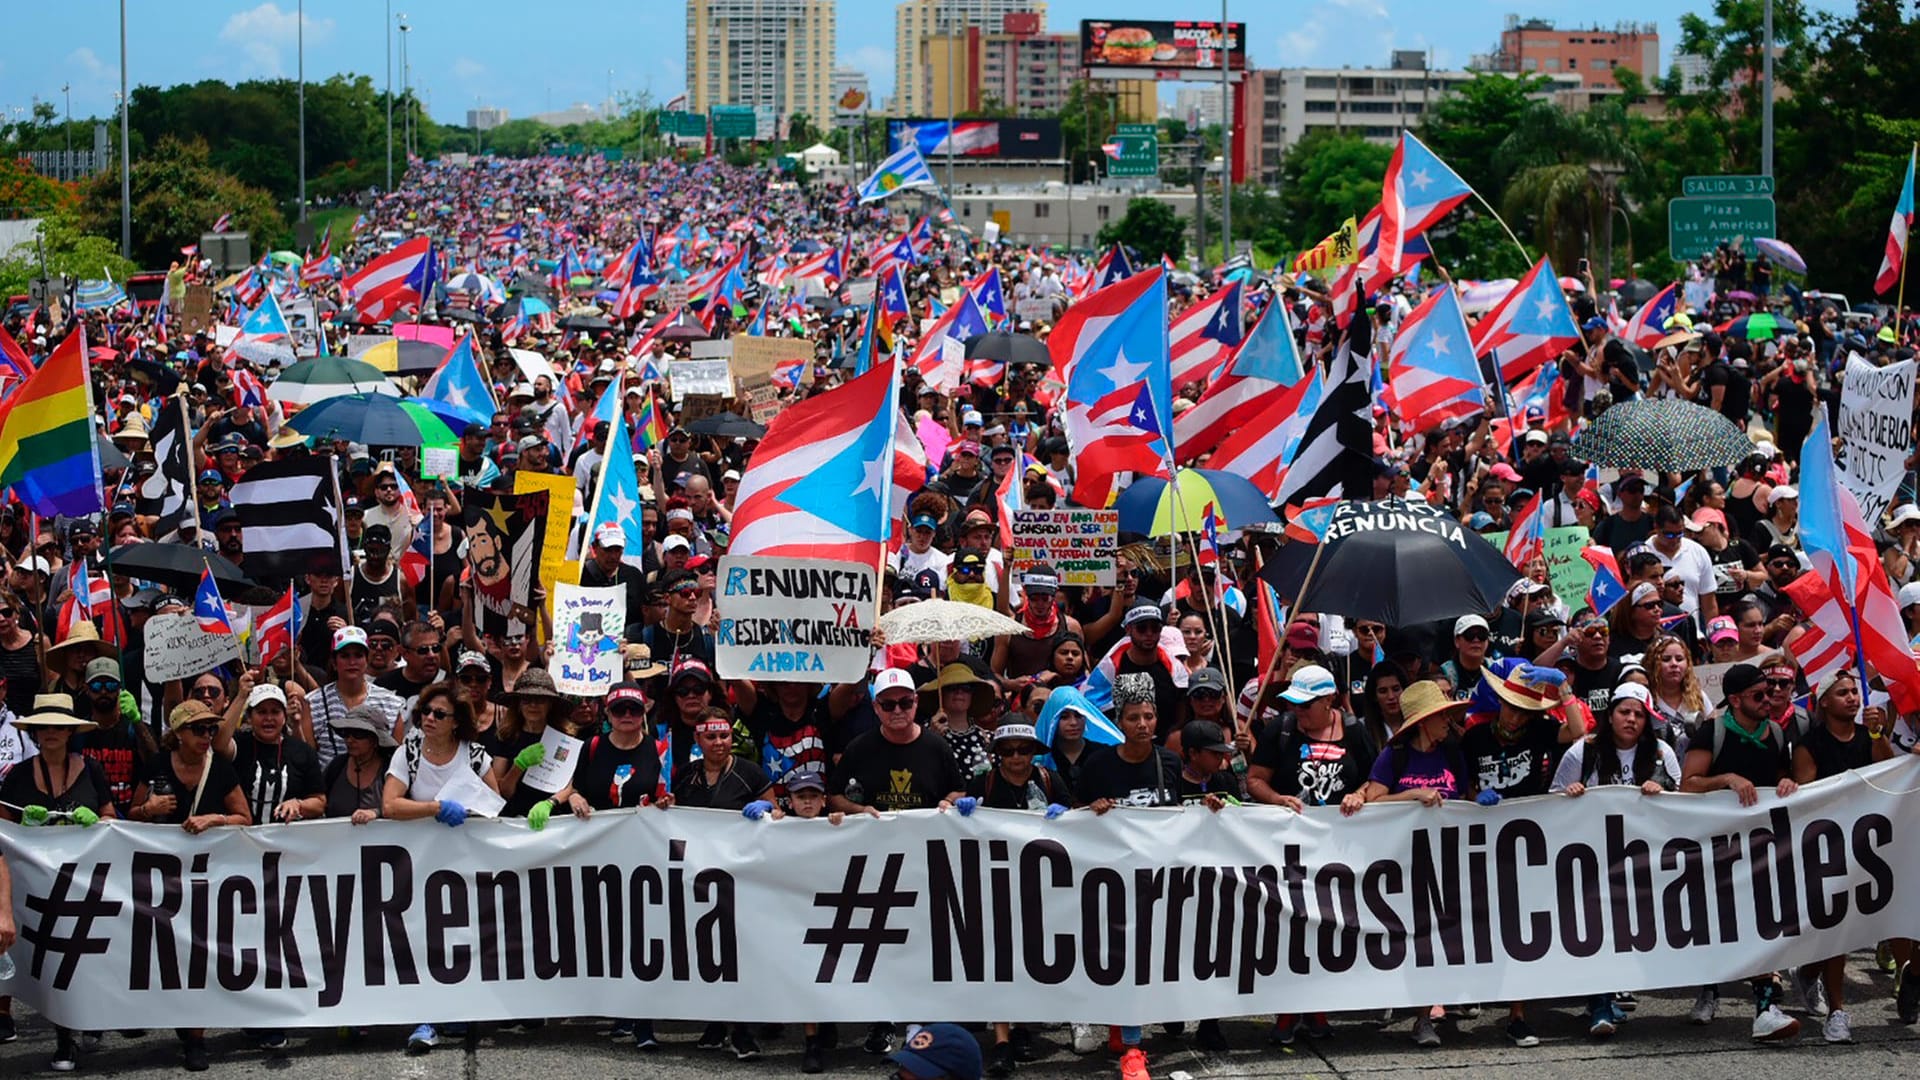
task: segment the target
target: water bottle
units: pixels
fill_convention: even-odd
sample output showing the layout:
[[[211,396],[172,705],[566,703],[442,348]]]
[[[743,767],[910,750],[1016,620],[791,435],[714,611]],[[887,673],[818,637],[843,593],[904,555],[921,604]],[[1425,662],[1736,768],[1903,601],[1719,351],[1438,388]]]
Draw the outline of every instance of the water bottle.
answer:
[[[15,964],[6,953],[0,951],[0,982],[5,982],[13,978],[16,972]]]

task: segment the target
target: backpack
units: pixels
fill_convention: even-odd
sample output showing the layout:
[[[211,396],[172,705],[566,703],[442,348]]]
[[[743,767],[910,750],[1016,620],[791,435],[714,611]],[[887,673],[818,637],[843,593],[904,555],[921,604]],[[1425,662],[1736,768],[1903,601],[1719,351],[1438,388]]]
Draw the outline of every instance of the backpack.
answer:
[[[1711,767],[1717,769],[1727,733],[1723,720],[1724,714],[1713,716],[1710,721],[1712,728],[1710,737],[1711,743]],[[1787,748],[1786,733],[1778,722],[1768,718],[1765,728],[1760,736],[1762,743],[1771,741],[1784,752]],[[1797,725],[1804,736],[1805,725]]]
[[[416,727],[407,733],[403,746],[408,791],[417,776],[423,753],[424,738]],[[469,741],[467,745],[470,767],[476,775],[483,778],[492,765],[492,755],[476,741]]]

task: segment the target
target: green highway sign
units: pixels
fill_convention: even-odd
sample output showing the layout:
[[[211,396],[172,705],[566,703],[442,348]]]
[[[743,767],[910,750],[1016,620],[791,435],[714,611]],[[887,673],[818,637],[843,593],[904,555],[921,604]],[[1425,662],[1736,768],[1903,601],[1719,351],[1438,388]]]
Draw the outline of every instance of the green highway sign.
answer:
[[[1692,197],[1715,196],[1771,196],[1775,194],[1774,177],[1753,175],[1726,175],[1722,176],[1691,176],[1683,179],[1683,196]]]
[[[1756,250],[1753,240],[1778,235],[1774,199],[1766,194],[1718,197],[1679,197],[1669,201],[1669,254],[1673,259],[1690,260],[1712,252],[1720,243],[1741,239],[1750,255]]]
[[[661,131],[663,135],[687,138],[704,138],[707,133],[707,117],[701,114],[681,111],[672,111],[661,114]]]
[[[1157,176],[1159,168],[1158,131],[1156,124],[1118,124],[1114,141],[1119,148],[1118,156],[1109,159],[1108,175],[1114,177],[1146,177]]]
[[[755,137],[757,128],[756,114],[753,106],[717,105],[711,108],[712,133],[715,138],[738,138],[751,139]]]

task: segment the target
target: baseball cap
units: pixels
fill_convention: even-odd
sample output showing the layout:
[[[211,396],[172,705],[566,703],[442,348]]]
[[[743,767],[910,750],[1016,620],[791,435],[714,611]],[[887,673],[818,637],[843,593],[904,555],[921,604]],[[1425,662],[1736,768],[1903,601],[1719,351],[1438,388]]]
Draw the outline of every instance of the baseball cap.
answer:
[[[1897,595],[1897,606],[1902,609],[1920,603],[1920,582],[1912,582],[1901,587]]]
[[[1338,687],[1331,672],[1319,665],[1308,664],[1295,670],[1286,689],[1281,692],[1281,698],[1295,704],[1306,704],[1318,698],[1334,694]]]
[[[1767,499],[1769,507],[1784,499],[1797,499],[1799,495],[1797,489],[1790,485],[1780,485],[1771,489]]]
[[[958,570],[984,570],[986,566],[986,558],[981,552],[973,550],[967,550],[960,553],[953,561],[954,567]]]
[[[920,528],[937,529],[938,520],[932,515],[922,513],[912,517],[909,523],[909,528]]]
[[[1551,608],[1539,608],[1528,613],[1524,621],[1524,627],[1526,631],[1531,632],[1541,628],[1563,626],[1565,621]]]
[[[1523,442],[1544,444],[1548,442],[1548,434],[1539,428],[1528,430],[1523,438]]]
[[[1725,673],[1722,680],[1722,690],[1725,697],[1731,698],[1764,682],[1765,674],[1758,666],[1747,663],[1738,663],[1729,668]]]
[[[518,449],[522,452],[538,447],[546,446],[546,440],[540,435],[527,435],[520,439],[517,444]]]
[[[670,534],[662,543],[662,553],[677,550],[691,550],[691,544],[687,538],[678,534]]]
[[[1736,640],[1738,636],[1737,624],[1731,616],[1718,616],[1708,621],[1707,630],[1708,640],[1713,643]]]
[[[264,701],[275,701],[284,708],[288,705],[285,693],[279,686],[268,683],[263,683],[252,688],[246,700],[246,707],[249,711]]]
[[[1482,616],[1475,614],[1469,614],[1458,617],[1453,627],[1453,635],[1459,636],[1472,629],[1489,630],[1488,624]]]
[[[378,544],[391,546],[392,540],[391,529],[386,525],[377,523],[366,526],[361,537],[361,543],[363,547]]]
[[[1708,507],[1703,507],[1696,510],[1686,523],[1689,531],[1702,531],[1707,525],[1717,525],[1723,528],[1727,528],[1727,522],[1724,514],[1719,510]]]
[[[1216,722],[1208,720],[1191,720],[1181,728],[1181,745],[1184,750],[1203,750],[1230,754],[1234,748],[1226,738],[1221,725]]]
[[[911,676],[904,669],[888,668],[877,673],[872,680],[872,696],[877,698],[881,694],[889,690],[905,690],[917,695],[918,689]]]
[[[1509,464],[1502,462],[1494,465],[1488,472],[1492,478],[1508,482],[1517,482],[1521,479],[1517,471]]]
[[[337,653],[349,647],[358,647],[364,650],[370,649],[366,631],[361,627],[349,625],[336,630],[333,636],[332,643],[333,651]]]
[[[972,409],[968,409],[962,412],[962,422],[963,426],[982,426],[984,422],[982,415],[977,411]]]
[[[473,650],[465,650],[458,654],[455,671],[471,669],[492,670],[488,659],[483,653]]]
[[[218,470],[208,469],[202,471],[197,478],[199,484],[208,485],[225,484],[225,475]]]
[[[1030,724],[1017,722],[999,724],[994,731],[991,741],[996,745],[1005,742],[1020,740],[1041,744],[1034,727]]]
[[[963,440],[954,444],[953,451],[955,455],[965,454],[978,457],[982,451],[979,443],[971,440]]]
[[[101,656],[90,660],[84,668],[82,682],[89,682],[96,678],[110,678],[118,681],[121,677],[121,669],[118,661],[110,657]]]
[[[1123,620],[1123,628],[1129,628],[1145,622],[1159,622],[1164,624],[1165,620],[1161,610],[1157,605],[1150,603],[1137,603],[1126,610]]]
[[[1597,329],[1606,329],[1607,325],[1606,318],[1596,315],[1588,318],[1582,325],[1582,331],[1589,331]]]
[[[1036,563],[1023,573],[1021,581],[1023,589],[1030,592],[1056,593],[1059,588],[1059,577],[1052,566],[1042,563]]]
[[[622,549],[627,545],[624,529],[620,524],[608,522],[602,525],[595,531],[594,544],[607,550]],[[684,537],[675,536],[671,539],[679,540],[682,546],[688,544]]]
[[[825,792],[825,782],[822,773],[817,770],[809,770],[791,775],[785,780],[785,785],[790,795],[803,791]],[[1002,730],[1007,726],[1003,725]]]
[[[1187,690],[1189,695],[1203,691],[1212,691],[1225,695],[1228,689],[1226,680],[1223,674],[1214,668],[1202,667],[1189,674]]]
[[[943,1078],[974,1078],[982,1075],[983,1059],[978,1042],[971,1033],[959,1025],[948,1023],[938,1023],[910,1029],[905,1042],[900,1049],[889,1055],[889,1059],[915,1080],[939,1080]]]
[[[1286,632],[1285,644],[1296,652],[1307,650],[1317,651],[1320,647],[1320,642],[1318,628],[1312,624],[1304,622],[1293,622]]]

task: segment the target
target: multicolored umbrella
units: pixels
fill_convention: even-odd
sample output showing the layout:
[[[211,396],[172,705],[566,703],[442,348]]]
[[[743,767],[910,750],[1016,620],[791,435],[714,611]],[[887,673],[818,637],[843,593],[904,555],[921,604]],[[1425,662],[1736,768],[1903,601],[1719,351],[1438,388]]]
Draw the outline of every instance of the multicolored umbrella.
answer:
[[[1121,530],[1162,537],[1170,532],[1202,532],[1204,525],[1204,510],[1211,504],[1216,514],[1216,529],[1237,530],[1258,524],[1279,524],[1265,496],[1248,479],[1219,470],[1179,469],[1173,483],[1157,477],[1139,477],[1123,491],[1116,502]]]
[[[1760,252],[1770,258],[1776,265],[1800,274],[1808,273],[1805,261],[1793,246],[1784,241],[1771,238],[1761,238],[1754,241]]]
[[[388,374],[409,375],[426,374],[436,370],[448,355],[448,350],[428,342],[396,339],[378,344],[361,354],[358,359]]]
[[[1726,336],[1758,341],[1772,339],[1783,330],[1790,329],[1789,325],[1770,312],[1757,312],[1735,319],[1723,326],[1722,331]]]
[[[398,397],[399,392],[379,369],[362,361],[343,357],[327,356],[299,362],[291,366],[267,388],[267,396],[284,403],[311,406],[333,398],[358,394],[374,394]]]
[[[331,398],[303,410],[287,422],[286,427],[316,440],[346,440],[374,446],[448,446],[458,438],[442,420],[419,405],[376,394],[353,394]]]
[[[1674,399],[1654,398],[1621,403],[1604,411],[1590,426],[1574,438],[1569,452],[1573,458],[1604,466],[1684,472],[1735,466],[1753,453],[1755,448],[1743,429],[1717,411],[1693,403]]]

